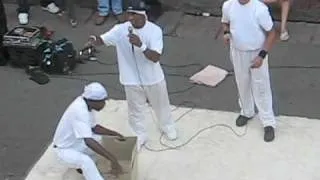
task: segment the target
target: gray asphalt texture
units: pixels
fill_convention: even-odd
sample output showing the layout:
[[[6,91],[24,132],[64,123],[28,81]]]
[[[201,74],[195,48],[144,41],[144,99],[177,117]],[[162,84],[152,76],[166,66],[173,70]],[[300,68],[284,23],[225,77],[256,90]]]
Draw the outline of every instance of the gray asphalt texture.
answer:
[[[72,100],[81,93],[86,81],[64,77],[52,77],[49,84],[41,86],[30,80],[23,70],[8,66],[0,68],[0,74],[1,86],[0,91],[2,95],[0,117],[0,179],[9,180],[17,180],[24,179],[29,170],[41,155],[51,140],[56,126],[61,115]],[[164,28],[165,38],[165,49],[162,63],[171,66],[182,66],[188,64],[196,63],[201,65],[181,67],[173,67],[163,66],[167,79],[171,102],[175,105],[188,106],[218,110],[238,112],[237,93],[233,76],[229,76],[216,88],[201,86],[195,86],[189,82],[188,78],[202,68],[210,64],[230,70],[232,66],[228,58],[228,50],[219,39],[215,40],[214,36],[219,27],[219,19],[211,17],[195,17],[184,15],[178,12],[166,12],[157,22]],[[315,24],[295,23],[289,23],[291,38],[289,42],[277,42],[270,54],[270,69],[275,108],[275,112],[282,115],[299,116],[314,118],[320,118],[320,112],[318,108],[320,104],[320,82],[319,78],[320,72],[319,50],[320,40],[320,26]],[[69,26],[66,19],[62,19],[44,12],[37,6],[31,8],[30,25],[45,25],[50,29],[55,30],[56,38],[66,37],[72,41],[77,49],[81,48],[91,34],[99,34],[107,30],[116,22],[111,17],[104,26],[95,26],[91,20],[85,25],[84,21],[91,12],[87,9],[76,9],[80,22],[79,26],[74,29]],[[119,83],[118,76],[103,74],[99,75],[74,76],[71,78],[83,78],[89,80],[100,81],[106,85],[111,99],[125,99],[123,88]],[[92,62],[78,66],[74,73],[109,73],[118,71],[116,65],[107,66]],[[98,56],[100,61],[107,63],[116,63],[115,49],[102,47]],[[15,5],[5,5],[10,29],[17,24]],[[182,77],[176,74],[185,75]]]

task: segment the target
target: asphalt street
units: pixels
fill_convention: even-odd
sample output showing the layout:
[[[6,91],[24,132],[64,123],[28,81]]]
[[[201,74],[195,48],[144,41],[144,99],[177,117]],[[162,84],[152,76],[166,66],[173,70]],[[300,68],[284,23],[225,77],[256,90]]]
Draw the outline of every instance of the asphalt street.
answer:
[[[74,98],[81,93],[83,86],[88,82],[82,79],[99,81],[105,84],[112,99],[125,99],[124,92],[117,75],[105,74],[118,72],[116,61],[115,49],[100,47],[98,55],[99,61],[113,65],[104,65],[94,62],[80,65],[75,71],[73,76],[58,76],[52,77],[47,85],[39,85],[30,80],[24,71],[20,69],[15,69],[9,66],[0,68],[0,75],[2,100],[0,102],[0,179],[11,180],[18,180],[23,179],[28,171],[37,160],[51,140],[54,131],[60,117],[65,109]],[[219,19],[211,17],[196,17],[184,15],[178,12],[167,12],[157,22],[164,28],[165,36],[165,49],[162,61],[167,80],[171,103],[177,105],[228,111],[238,112],[237,99],[237,93],[233,76],[228,76],[218,87],[213,88],[191,84],[188,78],[202,68],[210,64],[231,70],[232,66],[229,60],[228,51],[220,39],[215,40],[214,36],[219,27]],[[290,23],[289,28],[292,37],[289,42],[278,42],[274,47],[270,55],[270,69],[275,108],[276,114],[314,118],[320,119],[320,95],[320,82],[319,78],[320,72],[319,52],[320,48],[320,24]],[[111,18],[104,26],[95,26],[91,20],[87,24],[83,23],[90,13],[89,9],[76,9],[80,22],[79,27],[72,29],[65,20],[44,12],[38,7],[34,6],[31,10],[30,25],[43,25],[55,31],[56,38],[65,37],[71,40],[77,49],[81,48],[91,34],[98,34],[108,30],[116,21]],[[6,9],[10,28],[17,25],[15,5],[7,4]]]

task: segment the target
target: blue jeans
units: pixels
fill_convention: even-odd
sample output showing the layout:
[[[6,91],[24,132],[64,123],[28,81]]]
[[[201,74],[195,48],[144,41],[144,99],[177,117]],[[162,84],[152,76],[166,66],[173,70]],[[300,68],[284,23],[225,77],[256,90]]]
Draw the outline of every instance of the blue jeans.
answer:
[[[122,5],[122,0],[102,0],[98,0],[98,7],[99,15],[103,16],[107,16],[109,14],[110,8],[110,1],[111,1],[112,10],[114,15],[118,15],[122,13],[123,12]]]

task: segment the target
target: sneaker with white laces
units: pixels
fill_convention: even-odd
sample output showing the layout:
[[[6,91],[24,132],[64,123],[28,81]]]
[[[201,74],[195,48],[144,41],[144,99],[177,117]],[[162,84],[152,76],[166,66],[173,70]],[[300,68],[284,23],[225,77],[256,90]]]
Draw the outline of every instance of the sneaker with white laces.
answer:
[[[69,21],[72,27],[76,27],[78,23],[77,20],[73,19],[70,19]]]
[[[280,36],[280,40],[283,41],[287,41],[289,39],[289,35],[288,31],[284,31],[282,32],[281,32]]]
[[[18,16],[19,23],[22,25],[24,25],[28,24],[28,13],[19,13]]]
[[[49,12],[53,14],[57,14],[60,10],[59,7],[57,7],[54,3],[50,3],[47,7],[42,7],[42,9]]]

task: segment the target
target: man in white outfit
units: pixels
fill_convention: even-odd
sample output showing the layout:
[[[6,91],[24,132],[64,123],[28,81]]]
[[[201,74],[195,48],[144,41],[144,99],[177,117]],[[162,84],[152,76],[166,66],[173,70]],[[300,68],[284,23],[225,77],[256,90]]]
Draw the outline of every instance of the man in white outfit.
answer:
[[[236,122],[236,126],[244,126],[255,114],[255,104],[259,112],[259,117],[263,124],[265,133],[263,138],[267,142],[274,140],[274,130],[276,123],[272,106],[272,95],[270,85],[268,65],[268,52],[271,48],[276,36],[273,23],[267,7],[264,3],[257,0],[228,0],[223,4],[222,11],[222,21],[224,32],[224,39],[225,43],[230,43],[230,57],[233,63],[236,81],[239,94],[239,102],[241,109],[241,113]]]
[[[163,71],[159,62],[163,47],[163,39],[162,30],[155,24],[147,20],[146,12],[144,8],[144,4],[142,3],[133,7],[128,7],[128,17],[129,21],[122,24],[117,24],[110,30],[100,36],[92,36],[86,46],[97,45],[115,46],[117,51],[118,63],[121,84],[125,87],[126,98],[128,103],[129,123],[136,134],[138,138],[138,149],[145,144],[148,138],[144,120],[144,113],[146,106],[146,101],[150,103],[157,117],[160,122],[161,130],[169,140],[175,140],[177,137],[174,121],[172,120],[168,93]]]
[[[77,97],[69,106],[64,113],[58,125],[53,139],[54,149],[59,159],[71,168],[75,168],[79,173],[83,174],[86,180],[104,180],[96,166],[93,156],[94,152],[110,160],[112,168],[112,173],[117,176],[118,174],[122,172],[122,168],[115,157],[101,145],[101,135],[114,136],[124,141],[124,137],[120,134],[111,130],[107,129],[96,123],[94,115],[94,111],[100,111],[105,105],[105,101],[107,98],[107,93],[104,87],[100,83],[94,82],[86,86],[82,95]]]

